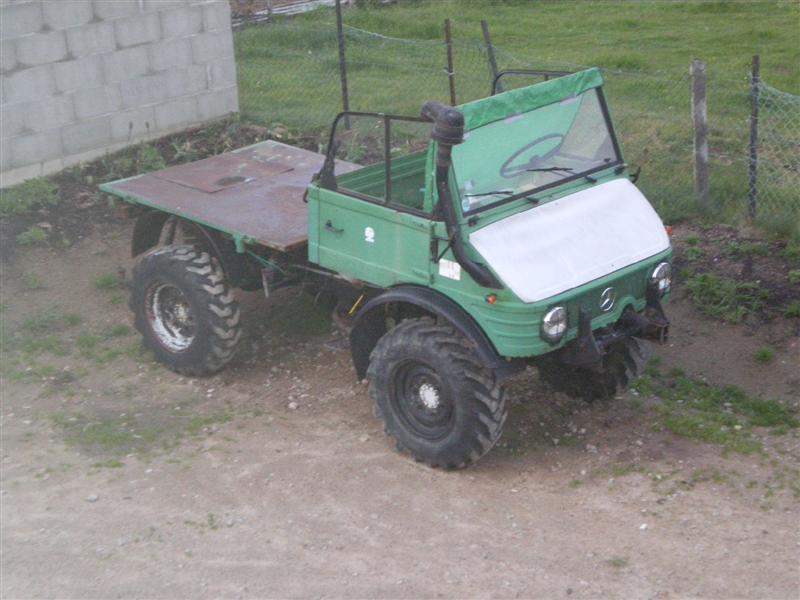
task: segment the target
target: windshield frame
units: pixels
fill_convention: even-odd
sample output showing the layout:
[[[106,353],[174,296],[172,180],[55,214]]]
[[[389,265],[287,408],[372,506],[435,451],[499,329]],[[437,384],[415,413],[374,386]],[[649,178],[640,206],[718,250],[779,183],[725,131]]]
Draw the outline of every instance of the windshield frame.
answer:
[[[577,173],[572,173],[562,178],[549,183],[507,196],[467,211],[463,211],[461,191],[456,187],[458,194],[457,203],[463,217],[470,217],[487,210],[494,209],[523,198],[528,198],[534,194],[580,180],[593,174],[613,168],[619,169],[625,165],[610,115],[602,85],[584,91],[581,95],[586,93],[595,92],[601,109],[601,113],[607,128],[615,155],[615,160]],[[451,176],[455,179],[455,168],[451,164]]]

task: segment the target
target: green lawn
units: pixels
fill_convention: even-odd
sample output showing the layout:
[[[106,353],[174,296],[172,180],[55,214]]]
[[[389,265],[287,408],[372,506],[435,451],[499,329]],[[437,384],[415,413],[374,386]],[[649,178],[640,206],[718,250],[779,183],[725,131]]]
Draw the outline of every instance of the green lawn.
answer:
[[[666,219],[676,220],[687,214],[693,203],[688,63],[695,56],[708,63],[712,167],[712,194],[717,213],[729,218],[742,217],[747,188],[746,171],[749,108],[748,77],[751,55],[761,54],[763,80],[784,91],[800,95],[800,45],[795,41],[800,27],[800,3],[720,1],[701,2],[609,1],[577,2],[450,0],[400,0],[397,5],[372,9],[349,8],[345,11],[351,109],[416,114],[425,99],[448,100],[441,21],[448,16],[453,20],[456,80],[459,102],[487,95],[491,79],[481,42],[480,19],[488,20],[501,67],[576,68],[590,64],[606,68],[607,93],[627,160],[643,167],[641,186]],[[282,123],[297,132],[322,132],[342,105],[333,10],[320,10],[271,25],[249,27],[235,34],[243,117],[267,124]],[[797,191],[781,189],[780,179],[774,193],[785,194],[788,205]],[[800,131],[788,131],[787,138],[798,139]]]

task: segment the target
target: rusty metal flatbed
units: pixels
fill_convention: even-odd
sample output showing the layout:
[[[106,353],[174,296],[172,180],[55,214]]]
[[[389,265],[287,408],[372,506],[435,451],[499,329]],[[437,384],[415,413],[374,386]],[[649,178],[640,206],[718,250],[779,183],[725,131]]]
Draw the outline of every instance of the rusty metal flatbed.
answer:
[[[180,216],[230,234],[238,240],[257,243],[281,251],[293,250],[306,244],[308,221],[307,206],[301,199],[312,177],[322,166],[324,156],[310,151],[273,141],[266,141],[240,149],[194,162],[101,185],[100,189],[131,202]],[[344,173],[359,168],[356,164],[337,161],[337,173]]]

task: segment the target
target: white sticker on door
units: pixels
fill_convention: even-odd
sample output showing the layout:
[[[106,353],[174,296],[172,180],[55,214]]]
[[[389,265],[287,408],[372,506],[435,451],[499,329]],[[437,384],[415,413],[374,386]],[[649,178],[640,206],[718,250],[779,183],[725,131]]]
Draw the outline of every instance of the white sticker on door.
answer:
[[[370,243],[374,243],[375,239],[375,232],[373,228],[371,227],[366,227],[364,231],[365,241],[365,242]]]
[[[456,262],[445,259],[441,259],[438,264],[439,266],[439,275],[451,279],[458,281],[461,279],[461,266]]]

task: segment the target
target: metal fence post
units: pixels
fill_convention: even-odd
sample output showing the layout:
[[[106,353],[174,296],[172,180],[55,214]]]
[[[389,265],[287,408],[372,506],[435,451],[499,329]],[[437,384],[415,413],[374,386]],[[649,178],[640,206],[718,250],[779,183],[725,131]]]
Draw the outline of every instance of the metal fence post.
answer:
[[[706,87],[707,89],[706,66],[703,60],[693,58],[690,68],[692,83],[692,110],[694,137],[693,144],[694,166],[694,177],[695,189],[699,206],[703,211],[709,208],[709,156],[708,133],[707,98]]]
[[[452,41],[451,28],[451,23],[449,18],[445,19],[444,26],[447,55],[447,71],[449,84],[450,98],[451,105],[454,106],[457,104],[454,74],[454,67]]]
[[[343,30],[343,23],[341,5],[341,0],[336,0],[335,6],[336,12],[338,47],[341,87],[343,111],[349,111],[349,100],[347,80],[347,72],[345,46],[345,42]],[[350,122],[349,117],[345,117],[345,125],[346,129],[350,129]]]
[[[759,55],[754,55],[752,59],[751,80],[751,108],[750,131],[749,164],[749,184],[748,207],[749,216],[753,219],[756,215],[757,207],[758,186],[757,184],[758,150],[758,125],[759,103],[760,61]]]
[[[487,50],[489,64],[492,75],[492,81],[495,81],[499,73],[496,59],[494,46],[491,41],[488,24],[486,20],[481,20],[481,26],[484,40]],[[503,92],[502,82],[498,81],[496,92]]]

